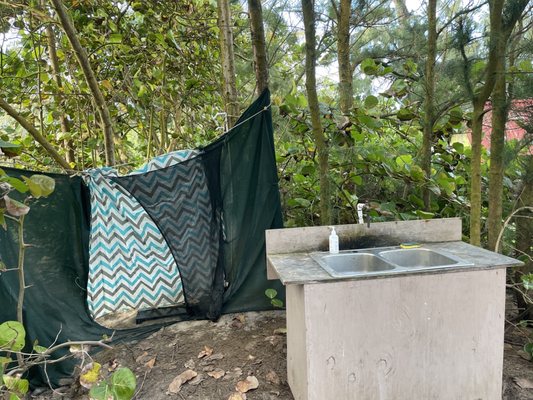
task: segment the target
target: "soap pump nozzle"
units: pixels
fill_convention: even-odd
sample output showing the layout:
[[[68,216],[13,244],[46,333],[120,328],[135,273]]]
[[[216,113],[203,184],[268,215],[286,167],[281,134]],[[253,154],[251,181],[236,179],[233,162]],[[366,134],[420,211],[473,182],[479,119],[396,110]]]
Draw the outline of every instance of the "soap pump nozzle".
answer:
[[[328,226],[331,230],[331,232],[329,238],[329,252],[333,254],[339,253],[339,239],[334,227],[332,226]]]

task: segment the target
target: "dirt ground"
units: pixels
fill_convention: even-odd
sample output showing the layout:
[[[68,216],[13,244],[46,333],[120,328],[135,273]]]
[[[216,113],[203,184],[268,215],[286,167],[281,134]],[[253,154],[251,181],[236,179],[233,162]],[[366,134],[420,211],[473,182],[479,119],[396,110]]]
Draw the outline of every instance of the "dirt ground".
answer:
[[[286,350],[285,315],[283,311],[224,315],[217,323],[206,321],[182,322],[169,326],[136,343],[122,344],[98,354],[95,359],[106,368],[113,369],[118,365],[130,367],[137,376],[137,391],[134,399],[151,400],[185,399],[196,400],[242,400],[289,400],[293,398],[286,380]],[[529,337],[533,339],[533,331],[507,322],[504,365],[504,379],[502,400],[518,400],[533,399],[533,362],[525,359],[526,355],[522,350]],[[59,399],[79,400],[88,399],[87,390],[76,385],[62,388],[55,393],[48,391],[31,397],[38,400]],[[510,321],[517,312],[509,295],[507,317]],[[178,376],[188,370],[182,377],[182,384],[178,391],[179,382]],[[237,386],[243,391],[249,389],[244,395],[238,395]],[[188,377],[193,379],[184,382]]]

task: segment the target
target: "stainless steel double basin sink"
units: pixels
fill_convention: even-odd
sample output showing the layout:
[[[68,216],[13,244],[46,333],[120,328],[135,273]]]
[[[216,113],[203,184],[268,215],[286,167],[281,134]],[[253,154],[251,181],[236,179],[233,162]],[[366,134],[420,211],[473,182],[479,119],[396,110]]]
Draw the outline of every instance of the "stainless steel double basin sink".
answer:
[[[333,277],[346,277],[366,275],[380,275],[415,272],[421,272],[425,270],[444,269],[454,267],[464,267],[474,265],[461,259],[454,255],[438,250],[423,248],[412,248],[406,249],[399,247],[386,247],[384,248],[376,248],[341,251],[339,254],[332,254],[328,252],[316,252],[309,255],[325,270]]]

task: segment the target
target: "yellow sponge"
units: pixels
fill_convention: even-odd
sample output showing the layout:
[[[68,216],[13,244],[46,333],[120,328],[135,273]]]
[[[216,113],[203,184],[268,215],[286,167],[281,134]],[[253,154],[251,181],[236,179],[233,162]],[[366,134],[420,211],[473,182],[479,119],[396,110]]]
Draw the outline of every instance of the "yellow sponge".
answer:
[[[401,242],[400,247],[404,249],[409,249],[421,247],[421,244],[419,243],[412,242],[408,242],[406,243],[402,243]]]

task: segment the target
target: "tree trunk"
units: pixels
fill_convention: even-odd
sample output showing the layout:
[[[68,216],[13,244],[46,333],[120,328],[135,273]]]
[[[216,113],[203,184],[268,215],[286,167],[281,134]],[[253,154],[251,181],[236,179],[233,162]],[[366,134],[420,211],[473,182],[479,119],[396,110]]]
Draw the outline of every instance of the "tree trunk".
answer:
[[[252,45],[254,58],[254,67],[256,79],[256,94],[258,95],[264,91],[268,86],[269,75],[268,72],[268,65],[262,12],[262,8],[260,0],[248,0],[248,8],[250,20],[250,25]]]
[[[481,143],[482,139],[482,122],[484,110],[484,101],[482,102],[474,102],[473,106],[472,127],[471,162],[471,176],[470,199],[471,206],[470,221],[470,243],[479,246],[481,243],[480,239],[481,237],[481,159],[482,147]]]
[[[111,166],[115,164],[114,145],[114,139],[113,126],[108,107],[102,94],[95,76],[90,64],[87,53],[80,43],[76,29],[72,20],[61,0],[51,0],[54,8],[59,18],[62,27],[73,49],[79,64],[83,72],[88,85],[90,89],[100,117],[101,122],[104,135],[104,139],[106,160],[106,165]]]
[[[488,248],[495,251],[496,242],[502,226],[503,181],[504,167],[503,157],[505,142],[505,128],[508,108],[506,92],[505,61],[505,44],[502,44],[503,49],[499,55],[496,80],[492,95],[491,147],[490,154],[490,158],[488,204],[489,204],[487,225],[488,231]]]
[[[306,89],[311,118],[313,135],[316,147],[318,158],[319,175],[320,185],[320,218],[323,225],[331,224],[331,218],[330,187],[328,172],[328,144],[322,128],[316,85],[316,50],[315,25],[314,0],[302,0],[302,7],[304,20],[306,57],[305,63],[306,79]]]
[[[523,211],[516,218],[516,247],[520,254],[532,254],[533,244],[533,213],[529,211]],[[525,162],[525,169],[522,181],[523,190],[518,201],[517,208],[525,206],[533,206],[533,155],[528,155]],[[528,309],[527,314],[523,319],[533,319],[533,305],[525,299],[523,295],[518,295],[517,300],[519,309]],[[524,266],[515,271],[515,278],[516,282],[521,282],[521,275],[533,273],[533,260],[527,260]]]
[[[238,117],[239,109],[237,101],[237,95],[235,71],[234,58],[232,25],[231,12],[229,0],[217,0],[218,10],[218,24],[220,32],[220,37],[219,37],[221,53],[221,61],[223,72],[223,98],[225,111],[228,117],[228,123],[229,127],[233,127]]]
[[[397,15],[401,22],[404,24],[406,23],[410,15],[404,0],[393,0]]]
[[[55,35],[51,26],[48,24],[45,29],[51,66],[51,71],[54,77],[54,79],[58,88],[58,93],[55,99],[60,110],[63,108],[63,98],[62,94],[64,91],[60,72],[59,61],[57,56]],[[64,144],[66,152],[66,160],[71,164],[75,163],[75,158],[74,145],[72,139],[64,139]],[[69,138],[71,129],[70,124],[66,116],[66,112],[63,110],[60,114],[60,124],[62,133]]]
[[[492,92],[494,87],[499,66],[498,61],[501,53],[505,54],[508,40],[511,33],[529,1],[527,0],[511,0],[507,2],[504,13],[504,0],[489,0],[490,22],[489,49],[488,59],[484,73],[485,77],[485,83],[477,93],[471,93],[473,106],[472,135],[471,185],[470,201],[471,205],[470,228],[470,244],[481,245],[481,150],[482,128],[482,118],[484,105]]]
[[[435,81],[435,68],[437,40],[436,17],[437,0],[428,0],[427,17],[428,15],[428,43],[427,58],[425,66],[425,92],[424,107],[423,134],[422,155],[421,160],[422,168],[428,181],[431,177],[431,163],[433,139],[433,134],[435,107],[434,101]],[[426,185],[423,189],[423,195],[424,207],[427,212],[431,209],[431,196],[429,188]]]
[[[350,60],[350,27],[351,5],[351,0],[340,0],[340,5],[338,15],[337,43],[338,59],[339,83],[339,105],[341,113],[345,116],[349,116],[353,103],[353,92],[352,79],[353,81],[352,70]]]
[[[8,115],[9,115],[17,121],[50,155],[58,164],[66,170],[70,170],[70,165],[54,148],[41,134],[38,130],[21,115],[13,108],[2,98],[0,98],[0,108],[4,109]]]

